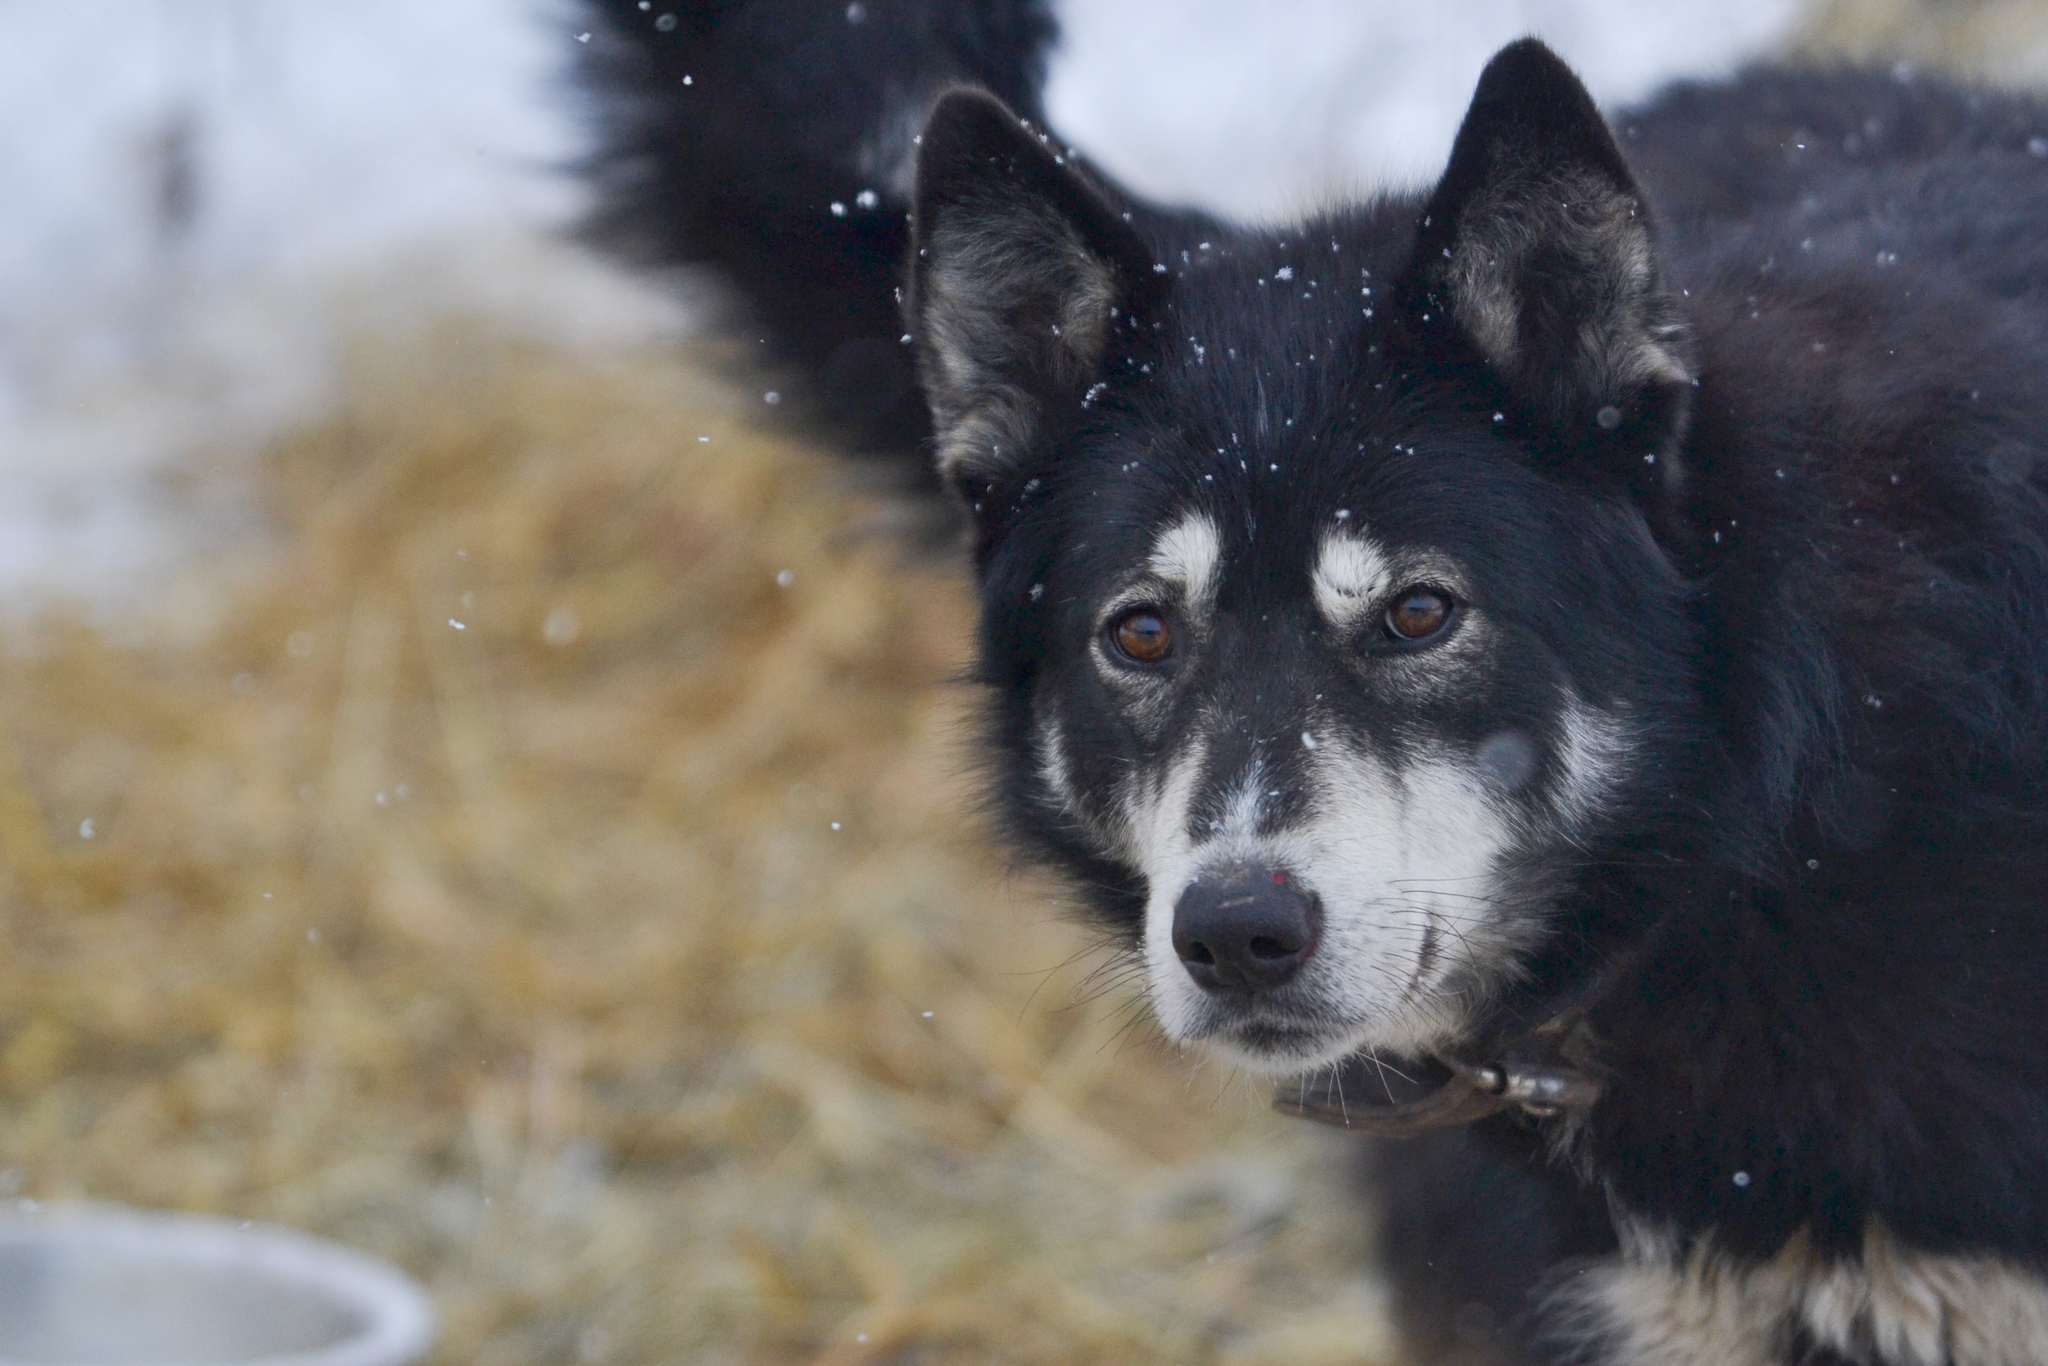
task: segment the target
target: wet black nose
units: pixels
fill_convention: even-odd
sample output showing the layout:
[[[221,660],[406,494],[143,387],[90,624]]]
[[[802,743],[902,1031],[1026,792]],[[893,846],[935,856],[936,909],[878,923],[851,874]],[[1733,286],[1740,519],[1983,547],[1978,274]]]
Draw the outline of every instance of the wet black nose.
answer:
[[[1287,981],[1314,953],[1321,930],[1320,908],[1316,898],[1302,891],[1288,874],[1268,868],[1244,865],[1198,879],[1183,892],[1174,908],[1173,945],[1189,976],[1207,991],[1250,995],[1275,989]]]

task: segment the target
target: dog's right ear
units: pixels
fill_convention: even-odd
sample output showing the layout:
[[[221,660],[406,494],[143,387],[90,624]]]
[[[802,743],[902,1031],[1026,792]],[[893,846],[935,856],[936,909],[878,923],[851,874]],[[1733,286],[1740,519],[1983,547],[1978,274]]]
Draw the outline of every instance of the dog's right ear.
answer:
[[[933,414],[941,478],[971,499],[1024,449],[1041,417],[1053,405],[1081,402],[1102,364],[1118,319],[1128,321],[1163,289],[1165,279],[1135,232],[1058,150],[983,91],[962,88],[940,97],[922,133],[917,161],[909,318],[918,343],[920,375]]]

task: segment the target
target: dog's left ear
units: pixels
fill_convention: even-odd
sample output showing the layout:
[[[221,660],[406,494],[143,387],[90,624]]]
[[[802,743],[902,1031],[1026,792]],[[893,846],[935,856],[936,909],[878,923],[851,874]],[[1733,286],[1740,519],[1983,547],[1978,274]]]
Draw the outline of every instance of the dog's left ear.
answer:
[[[1055,149],[986,92],[962,88],[939,99],[921,135],[914,200],[910,319],[918,339],[920,374],[933,413],[939,470],[945,482],[968,498],[1017,458],[1049,406],[1081,402],[1103,362],[1114,328],[1165,288],[1148,251],[1121,214]]]
[[[1649,213],[1618,148],[1587,91],[1560,59],[1534,38],[1505,47],[1486,67],[1454,145],[1448,168],[1427,204],[1405,286],[1409,317],[1427,341],[1453,327],[1499,376],[1526,414],[1555,437],[1562,475],[1622,484],[1655,504],[1684,497],[1677,450],[1688,416],[1693,377],[1679,309],[1659,280]],[[1653,507],[1653,525],[1668,520]]]

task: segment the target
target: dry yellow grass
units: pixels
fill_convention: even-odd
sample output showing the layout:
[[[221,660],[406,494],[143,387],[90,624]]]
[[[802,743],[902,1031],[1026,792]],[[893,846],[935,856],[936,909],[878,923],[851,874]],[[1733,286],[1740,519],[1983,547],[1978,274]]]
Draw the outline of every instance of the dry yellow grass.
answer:
[[[2048,5],[2041,0],[1808,0],[1794,47],[1801,55],[1824,60],[1887,65],[1898,61],[2005,85],[2038,87],[2048,76]]]
[[[1160,1049],[1118,1041],[1115,1002],[1072,1003],[1091,959],[1045,890],[1009,876],[979,838],[961,736],[971,606],[957,566],[864,533],[888,508],[848,493],[831,458],[749,425],[746,401],[689,359],[652,357],[596,368],[453,328],[423,343],[362,350],[336,415],[283,443],[247,471],[272,523],[262,544],[228,548],[115,633],[56,614],[12,635],[0,717],[0,1190],[41,1200],[84,1196],[285,1221],[387,1253],[426,1280],[446,1316],[441,1362],[1339,1363],[1384,1360],[1387,1332],[1363,1265],[1363,1212],[1343,1197],[1344,1141],[1272,1117],[1246,1089]]]

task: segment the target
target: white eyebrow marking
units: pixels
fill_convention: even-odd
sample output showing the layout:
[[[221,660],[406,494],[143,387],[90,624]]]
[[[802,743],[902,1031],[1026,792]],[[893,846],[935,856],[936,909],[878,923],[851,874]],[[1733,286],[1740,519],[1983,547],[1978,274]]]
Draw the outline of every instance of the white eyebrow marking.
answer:
[[[1220,534],[1214,521],[1202,513],[1190,513],[1161,534],[1154,543],[1148,565],[1150,572],[1158,579],[1181,586],[1188,609],[1192,612],[1205,611],[1213,601],[1221,554]]]
[[[1323,537],[1313,575],[1313,592],[1318,609],[1332,625],[1349,626],[1389,589],[1389,569],[1385,556],[1372,541],[1355,535],[1333,533]]]

